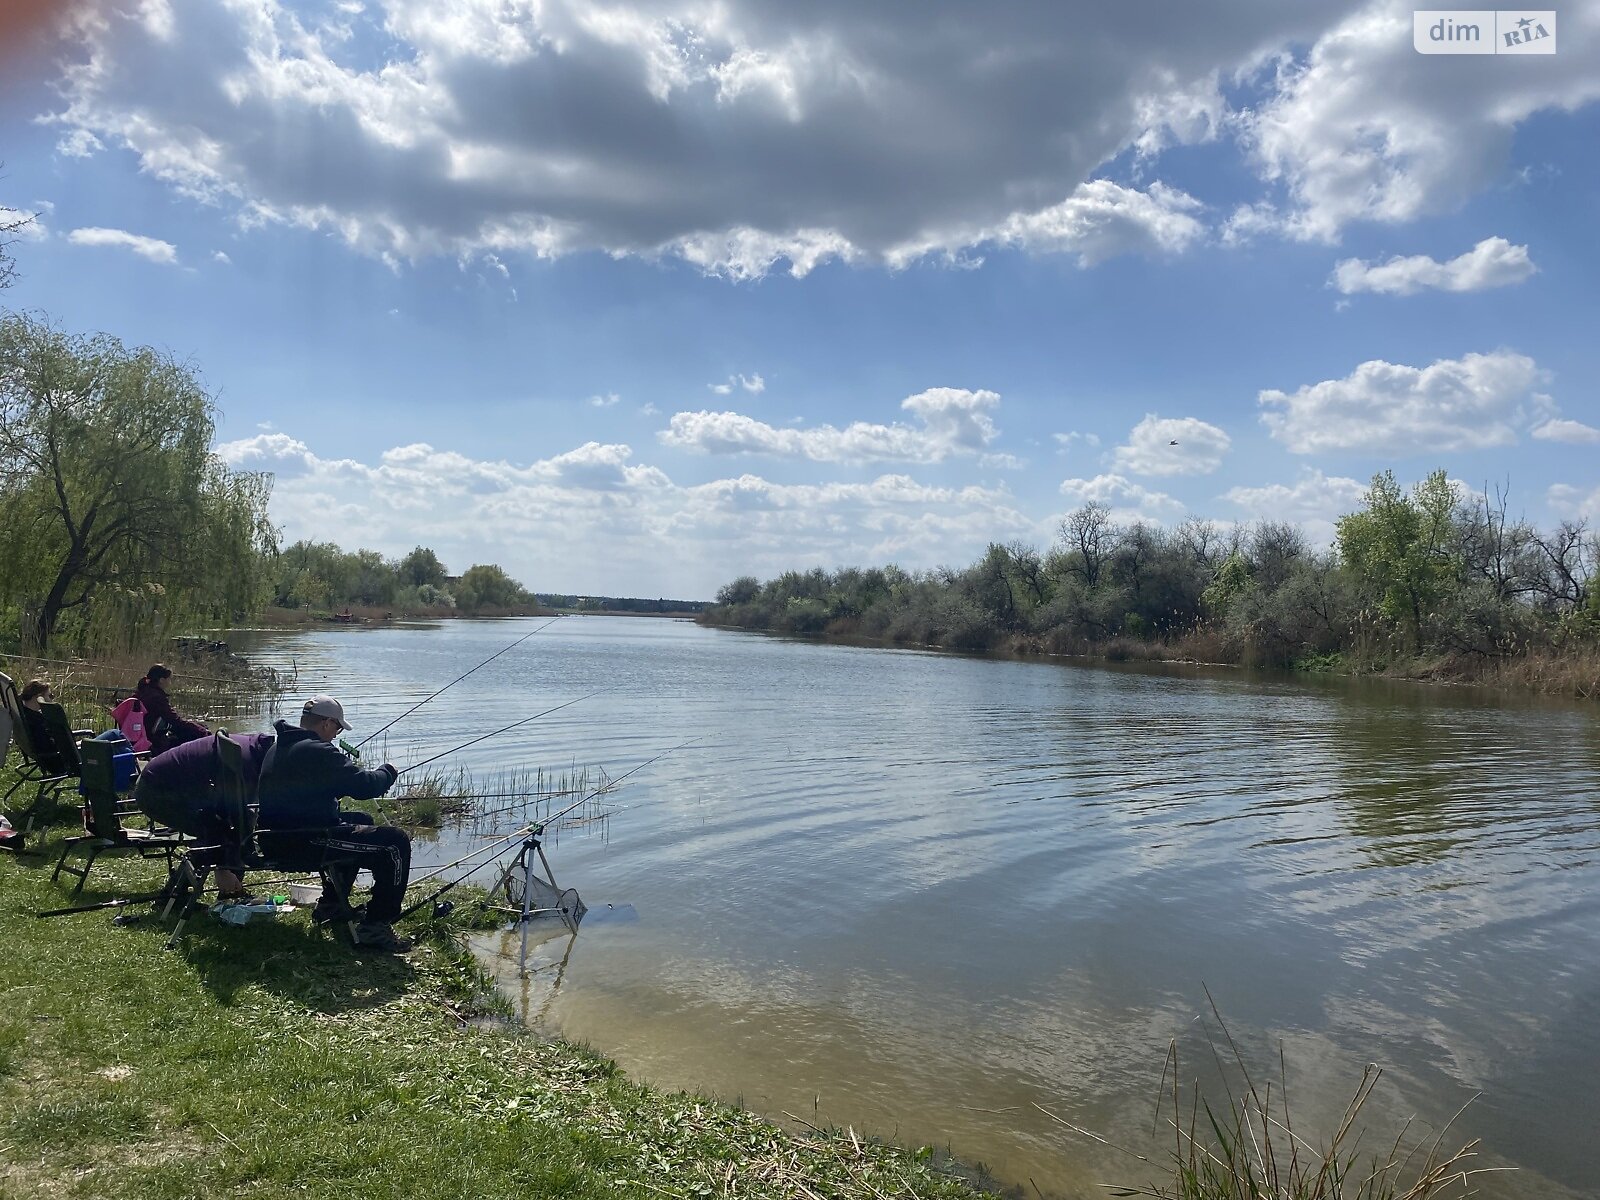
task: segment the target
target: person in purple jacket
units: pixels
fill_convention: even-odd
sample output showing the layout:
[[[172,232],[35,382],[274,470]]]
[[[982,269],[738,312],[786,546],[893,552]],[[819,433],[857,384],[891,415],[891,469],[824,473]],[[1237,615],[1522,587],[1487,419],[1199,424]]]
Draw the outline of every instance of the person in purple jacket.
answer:
[[[133,795],[141,811],[157,822],[206,844],[225,842],[231,833],[217,791],[220,764],[212,738],[188,741],[156,755],[142,769]],[[267,754],[275,739],[273,733],[227,735],[241,748],[246,785],[254,790]],[[225,897],[243,893],[241,874],[224,866],[217,869],[218,892]]]

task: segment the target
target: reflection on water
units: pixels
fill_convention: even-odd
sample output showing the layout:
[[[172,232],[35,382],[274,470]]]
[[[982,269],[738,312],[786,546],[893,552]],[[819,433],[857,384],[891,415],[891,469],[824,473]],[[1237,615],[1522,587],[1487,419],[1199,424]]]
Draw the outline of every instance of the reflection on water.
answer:
[[[1253,1065],[1273,1069],[1282,1043],[1299,1127],[1333,1122],[1370,1061],[1387,1069],[1369,1117],[1438,1126],[1481,1089],[1455,1130],[1484,1138],[1489,1162],[1523,1169],[1481,1179],[1481,1194],[1496,1197],[1597,1197],[1595,1076],[1600,1069],[1600,739],[1593,707],[1370,682],[1262,678],[1196,668],[1092,668],[797,643],[647,620],[573,618],[557,623],[395,727],[375,748],[402,766],[608,682],[611,691],[462,752],[469,767],[623,772],[696,734],[704,739],[632,776],[613,799],[604,839],[572,829],[548,843],[557,874],[592,906],[634,904],[637,922],[598,922],[539,946],[526,976],[501,972],[528,1017],[610,1054],[636,1075],[667,1086],[700,1088],[763,1110],[850,1123],[983,1161],[1003,1179],[1065,1196],[1144,1178],[1140,1164],[1065,1132],[1034,1105],[1146,1152],[1163,1055],[1174,1038],[1186,1064],[1203,1064],[1207,986]],[[456,623],[423,630],[371,629],[265,634],[258,658],[300,664],[303,690],[340,694],[359,728],[375,728],[528,629],[525,622]],[[418,849],[419,863],[447,862],[474,847],[460,830]]]

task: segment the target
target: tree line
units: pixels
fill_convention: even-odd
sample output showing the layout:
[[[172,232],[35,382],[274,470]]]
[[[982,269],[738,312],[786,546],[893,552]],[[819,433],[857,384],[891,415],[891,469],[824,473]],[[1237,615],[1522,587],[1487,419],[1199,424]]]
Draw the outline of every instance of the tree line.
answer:
[[[1406,491],[1388,471],[1374,477],[1359,509],[1338,519],[1334,546],[1321,550],[1294,524],[1276,521],[1229,527],[1193,518],[1171,529],[1142,521],[1117,522],[1105,504],[1089,503],[1061,520],[1054,545],[1043,551],[1019,542],[991,545],[977,562],[963,569],[909,572],[895,566],[790,572],[765,582],[746,576],[721,587],[706,622],[800,634],[859,634],[902,643],[965,649],[1011,648],[1143,658],[1162,655],[1251,664],[1376,670],[1429,657],[1465,675],[1486,663],[1535,651],[1556,655],[1600,647],[1600,541],[1582,522],[1566,521],[1549,531],[1508,516],[1505,493],[1461,495],[1440,470]]]
[[[129,347],[110,335],[75,336],[39,316],[0,310],[0,586],[0,645],[26,649],[123,650],[147,646],[195,626],[249,619],[270,602],[303,609],[359,605],[484,613],[536,608],[532,595],[496,564],[476,564],[452,578],[432,550],[420,547],[394,562],[369,549],[346,553],[330,543],[298,542],[284,550],[268,512],[272,475],[234,469],[212,450],[218,413],[195,367],[151,347]],[[0,287],[12,271],[0,228]]]
[[[362,548],[348,553],[333,543],[300,540],[278,552],[274,563],[271,601],[275,606],[294,609],[330,610],[358,606],[405,612],[453,610],[474,614],[509,612],[539,607],[536,598],[497,564],[475,564],[453,578],[432,549],[420,545],[399,559],[387,559],[379,552]]]

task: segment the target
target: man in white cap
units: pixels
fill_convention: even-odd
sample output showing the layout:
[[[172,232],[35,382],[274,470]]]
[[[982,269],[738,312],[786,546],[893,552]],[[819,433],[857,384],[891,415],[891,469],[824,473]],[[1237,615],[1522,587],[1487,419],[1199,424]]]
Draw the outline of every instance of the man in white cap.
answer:
[[[275,722],[276,740],[262,764],[259,786],[259,842],[263,855],[276,867],[288,870],[320,870],[325,878],[324,893],[313,912],[313,919],[324,923],[348,915],[348,892],[359,869],[369,869],[375,881],[372,894],[357,930],[357,944],[394,952],[409,949],[411,942],[395,933],[391,923],[399,917],[409,877],[411,839],[402,829],[376,825],[368,814],[339,810],[340,797],[364,800],[379,797],[392,787],[399,772],[390,764],[366,770],[335,743],[341,731],[349,730],[340,701],[322,694],[305,701],[297,728],[284,721]]]

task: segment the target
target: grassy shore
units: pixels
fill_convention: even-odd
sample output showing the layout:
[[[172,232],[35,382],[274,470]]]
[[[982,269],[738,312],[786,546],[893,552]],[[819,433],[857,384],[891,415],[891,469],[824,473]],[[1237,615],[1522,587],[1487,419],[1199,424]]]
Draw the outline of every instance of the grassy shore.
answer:
[[[414,926],[420,945],[404,957],[357,954],[295,914],[238,928],[198,917],[178,950],[169,952],[147,905],[128,909],[130,924],[103,912],[39,921],[34,912],[66,904],[67,887],[48,882],[65,827],[56,826],[36,845],[41,857],[0,856],[0,1188],[2,1197],[184,1198],[191,1197],[610,1197],[795,1196],[971,1198],[979,1194],[910,1153],[842,1135],[786,1131],[751,1114],[689,1095],[659,1093],[625,1079],[611,1063],[581,1048],[541,1038],[502,1019],[504,1006],[450,928]],[[152,888],[161,879],[161,865],[120,856],[98,861],[83,900]]]

